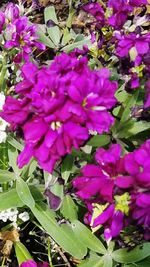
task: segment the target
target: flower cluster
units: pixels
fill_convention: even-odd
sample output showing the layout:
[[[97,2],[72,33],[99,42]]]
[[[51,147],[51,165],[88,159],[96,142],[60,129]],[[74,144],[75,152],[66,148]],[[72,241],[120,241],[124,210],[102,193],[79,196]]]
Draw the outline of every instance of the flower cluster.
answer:
[[[76,190],[76,194],[84,201],[88,208],[88,212],[85,216],[85,222],[91,225],[94,231],[98,229],[102,226],[104,227],[104,235],[107,241],[118,236],[123,228],[129,224],[136,224],[143,227],[145,239],[149,239],[150,215],[150,206],[149,202],[150,198],[150,140],[148,140],[138,149],[122,157],[121,156],[121,146],[117,144],[112,145],[108,150],[101,148],[97,150],[95,157],[97,164],[88,164],[81,168],[82,176],[76,177],[73,181],[73,185]]]
[[[8,123],[4,120],[1,118],[0,119],[0,143],[6,142],[5,141],[7,136],[6,132],[6,128],[8,125]],[[2,93],[0,93],[0,112],[3,108],[3,106],[5,102],[5,95]]]
[[[36,35],[37,30],[36,26],[31,24],[26,16],[21,16],[21,14],[20,10],[18,6],[12,3],[9,3],[6,7],[5,11],[4,12],[0,11],[0,33],[2,37],[3,38],[2,43],[3,44],[5,49],[10,49],[14,48],[16,51],[14,60],[16,63],[20,63],[23,58],[26,62],[29,58],[29,55],[35,47],[39,49],[45,49],[45,45],[39,42],[37,34]]]
[[[117,0],[119,1],[113,0],[109,0],[108,2],[108,6],[111,10],[112,8],[112,14],[108,19],[108,24],[112,26],[116,29],[121,29],[124,24],[127,20],[129,13],[133,12],[133,11],[135,7],[139,7],[147,4],[147,0]]]
[[[150,71],[150,46],[149,48],[150,38],[149,29],[147,25],[149,25],[149,4],[147,0],[137,0],[139,1],[131,0],[109,0],[105,3],[101,4],[97,1],[93,3],[90,1],[89,3],[82,6],[82,9],[90,14],[95,17],[95,22],[97,26],[95,32],[91,26],[91,39],[95,46],[97,46],[98,51],[101,50],[98,54],[101,54],[100,59],[102,65],[106,66],[106,61],[111,53],[118,63],[118,67],[117,72],[121,75],[122,79],[126,82],[125,88],[130,90],[140,87],[142,77],[149,77]]]
[[[82,8],[84,11],[92,15],[96,20],[97,21],[102,25],[104,24],[104,11],[100,4],[96,2],[94,3],[89,2],[89,3],[83,5]]]
[[[36,263],[36,262],[32,260],[27,260],[29,261],[24,262],[19,266],[22,267],[49,267],[49,264],[45,262],[46,263]]]
[[[113,116],[108,112],[116,103],[115,94],[117,87],[117,82],[109,80],[110,73],[107,69],[103,69],[96,71],[91,70],[88,66],[86,57],[77,58],[72,54],[68,55],[63,53],[56,57],[54,61],[49,68],[44,67],[39,70],[36,66],[30,63],[25,64],[22,68],[22,74],[23,80],[17,84],[15,89],[17,94],[19,95],[18,99],[11,97],[7,97],[3,112],[1,114],[2,118],[9,122],[14,130],[19,127],[23,132],[25,143],[25,148],[18,158],[18,165],[21,167],[28,163],[32,156],[36,158],[40,166],[51,173],[55,164],[63,156],[71,152],[73,147],[78,149],[90,136],[95,131],[100,134],[104,132],[108,132],[114,121]]]
[[[129,33],[129,34],[121,36],[122,35],[117,34],[118,43],[117,45],[116,54],[121,58],[130,56],[130,60],[134,62],[135,64],[135,66],[141,64],[143,59],[143,56],[149,52],[150,48],[150,33],[149,33],[142,35],[134,33]]]

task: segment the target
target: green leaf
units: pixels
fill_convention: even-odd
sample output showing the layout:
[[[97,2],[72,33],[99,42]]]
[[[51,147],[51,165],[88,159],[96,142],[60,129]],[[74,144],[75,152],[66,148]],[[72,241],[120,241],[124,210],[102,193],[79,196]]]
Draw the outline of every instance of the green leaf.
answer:
[[[72,199],[70,195],[66,195],[64,198],[62,206],[60,212],[61,210],[62,215],[67,219],[71,221],[74,220],[76,220],[78,218],[77,211],[77,207]]]
[[[136,248],[131,251],[128,251],[128,249],[120,249],[113,252],[112,255],[113,259],[117,262],[122,263],[132,263],[137,262],[149,256],[150,254],[150,243],[146,242],[148,243],[144,243],[142,247],[141,246],[137,246]]]
[[[149,267],[150,265],[150,257],[148,257],[142,261],[138,262],[135,263],[137,264],[133,264],[125,265],[122,267]]]
[[[135,135],[146,130],[150,129],[150,123],[145,121],[137,121],[139,122],[135,122],[133,126],[128,130],[126,137],[134,136]]]
[[[0,211],[7,210],[5,209],[20,207],[24,206],[23,202],[21,200],[18,195],[16,191],[16,189],[12,189],[8,191],[3,193],[0,193]]]
[[[112,267],[113,265],[113,261],[111,255],[107,254],[103,257],[104,261],[103,267]]]
[[[18,142],[18,141],[13,138],[14,137],[9,136],[7,139],[7,142],[12,145],[12,146],[18,150],[22,151],[23,149],[23,145]]]
[[[94,147],[99,147],[104,146],[110,143],[110,136],[106,135],[97,135],[93,137],[88,141],[88,142],[87,144]]]
[[[39,28],[37,33],[39,37],[39,40],[43,43],[48,47],[51,48],[55,48],[55,45],[54,44],[49,37],[48,38],[39,26]]]
[[[21,172],[22,171],[18,168],[17,164],[17,160],[18,154],[17,149],[11,146],[8,151],[9,164],[12,168],[16,176],[16,178],[19,177],[19,176]]]
[[[137,101],[139,93],[139,90],[136,90],[133,94],[132,96],[128,96],[128,97],[125,103],[124,104],[125,108],[123,113],[122,114],[120,123],[123,123],[128,120],[130,115],[131,107],[133,108],[135,105]]]
[[[104,265],[103,256],[102,258],[95,254],[96,255],[90,255],[90,258],[86,258],[88,259],[82,261],[78,266],[79,267],[103,267]]]
[[[71,223],[72,227],[73,230],[76,236],[79,236],[81,241],[90,249],[94,251],[99,253],[104,254],[106,253],[106,250],[104,246],[98,238],[93,234],[92,233],[87,227],[77,220],[76,220]]]
[[[90,35],[89,37],[88,37],[81,41],[77,42],[75,42],[66,46],[61,49],[61,51],[69,52],[73,50],[75,48],[77,48],[82,49],[84,45],[88,45],[86,46],[91,47],[92,46],[91,41]]]
[[[18,241],[19,242],[16,242],[14,243],[15,251],[19,266],[20,266],[20,264],[30,259],[32,259],[32,257],[27,249],[22,243]]]
[[[72,241],[72,242],[76,242],[78,246],[80,249],[80,254],[81,256],[79,257],[83,258],[87,253],[87,248],[86,244],[82,242],[82,239],[81,241],[79,234],[77,237],[75,234],[72,230],[72,226],[71,228],[68,222],[68,224],[66,223],[65,223],[61,225],[61,229],[65,232],[66,235],[71,237]]]
[[[76,240],[74,236],[74,234],[69,234],[62,228],[58,225],[55,219],[55,213],[51,210],[49,209],[47,205],[43,204],[38,204],[33,208],[31,209],[34,215],[40,223],[42,226],[47,232],[55,241],[57,243],[67,252],[76,258],[81,259],[85,256],[85,252],[81,251],[79,246],[78,245],[78,239]]]
[[[47,27],[47,31],[49,35],[49,36],[54,44],[57,46],[58,46],[60,41],[61,35],[61,33],[58,26],[53,26],[55,27]],[[51,20],[58,25],[58,22],[54,6],[48,6],[50,7],[46,7],[44,11],[45,24],[50,20]]]
[[[69,177],[72,169],[73,167],[74,157],[71,155],[67,155],[63,161],[61,167],[61,173],[62,177],[65,181],[66,184],[67,182]]]
[[[0,183],[2,184],[3,183],[12,181],[16,179],[15,174],[12,172],[10,172],[6,170],[0,170]]]
[[[17,193],[16,189],[12,189],[6,192],[0,193],[0,211],[2,211],[11,208],[23,207],[24,205],[24,204],[19,197]],[[33,196],[35,200],[36,201],[38,202],[43,200],[43,196],[38,188],[39,187],[31,186],[30,185],[30,189]],[[41,190],[44,191],[44,188]]]
[[[34,198],[33,198],[29,188],[26,182],[21,178],[20,178],[16,180],[16,189],[19,197],[24,204],[31,208],[35,206],[35,203]]]

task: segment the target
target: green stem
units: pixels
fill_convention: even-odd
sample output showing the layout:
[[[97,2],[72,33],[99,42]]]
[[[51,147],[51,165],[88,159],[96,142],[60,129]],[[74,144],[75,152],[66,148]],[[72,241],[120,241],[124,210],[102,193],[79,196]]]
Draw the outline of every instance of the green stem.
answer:
[[[4,91],[5,93],[4,87],[5,77],[7,69],[6,60],[5,56],[4,55],[2,63],[2,67],[0,75],[0,91]]]

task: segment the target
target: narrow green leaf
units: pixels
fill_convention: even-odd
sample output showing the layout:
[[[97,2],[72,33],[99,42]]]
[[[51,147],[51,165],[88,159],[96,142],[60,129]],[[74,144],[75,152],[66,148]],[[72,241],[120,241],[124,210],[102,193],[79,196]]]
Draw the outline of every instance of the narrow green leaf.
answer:
[[[110,136],[106,135],[97,135],[93,137],[88,141],[88,142],[87,144],[94,147],[99,147],[104,146],[110,143]]]
[[[43,204],[39,204],[35,206],[35,207],[31,209],[34,215],[40,223],[42,226],[53,239],[67,252],[76,258],[81,259],[85,256],[78,245],[77,239],[76,241],[74,237],[74,235],[68,234],[67,234],[65,230],[58,225],[55,219],[55,213],[51,210],[49,209],[47,205]]]
[[[76,236],[79,236],[81,241],[90,249],[94,251],[99,253],[104,254],[106,253],[106,250],[104,246],[98,238],[93,234],[92,233],[87,227],[77,220],[76,220],[71,223],[72,227],[73,230]]]
[[[20,266],[20,264],[30,259],[32,259],[32,257],[27,249],[22,243],[18,241],[19,242],[16,242],[14,243],[15,251],[19,266]]]
[[[139,93],[139,92],[140,91],[136,90],[131,97],[130,94],[124,104],[125,108],[123,114],[122,112],[121,121],[119,122],[123,123],[128,120],[130,115],[131,107],[133,108],[135,105],[136,104]]]
[[[61,210],[62,215],[67,219],[71,221],[74,220],[76,220],[78,218],[77,211],[77,207],[72,199],[70,195],[66,195],[64,198],[62,206],[60,212]]]
[[[16,191],[16,189],[12,189],[8,191],[3,193],[0,193],[0,211],[7,210],[5,209],[20,207],[24,206],[24,204],[19,197]]]
[[[66,184],[67,182],[69,177],[73,166],[74,158],[72,155],[67,155],[63,161],[62,165],[61,166],[61,173],[62,177],[65,181]]]
[[[35,206],[35,203],[34,198],[33,198],[29,188],[26,182],[21,178],[20,178],[16,180],[16,189],[19,197],[24,204],[31,208]]]
[[[58,46],[60,41],[61,35],[61,33],[58,26],[53,26],[55,27],[47,27],[47,31],[49,35],[49,36],[54,44],[57,46]],[[56,24],[58,25],[58,22],[54,6],[48,6],[50,7],[46,7],[44,11],[45,24],[50,20],[51,20]]]
[[[17,160],[18,154],[17,149],[11,146],[8,151],[9,164],[12,168],[15,173],[16,177],[19,177],[20,173],[21,173],[21,171],[18,167],[17,164]]]
[[[49,37],[48,38],[39,26],[39,29],[37,33],[39,37],[39,40],[48,47],[51,48],[55,48],[55,45],[54,44]]]
[[[73,50],[75,48],[77,48],[82,49],[84,45],[88,45],[86,46],[91,47],[92,46],[91,39],[92,38],[88,37],[83,40],[78,42],[75,42],[66,46],[61,49],[62,51],[69,52]]]
[[[122,263],[132,263],[137,262],[141,260],[142,260],[150,255],[150,243],[146,242],[148,243],[144,243],[142,247],[141,246],[137,246],[136,248],[131,251],[128,251],[128,249],[120,249],[113,252],[112,255],[113,259],[117,262]]]
[[[150,123],[145,121],[139,121],[134,123],[133,127],[130,128],[127,133],[126,137],[134,136],[135,135],[146,130],[150,129]]]
[[[10,172],[6,170],[0,170],[0,183],[2,184],[3,183],[12,181],[16,179],[15,174],[12,172]]]
[[[7,138],[7,142],[12,145],[12,146],[18,150],[22,151],[23,149],[23,145],[18,142],[17,140],[10,136]]]
[[[12,189],[6,192],[0,193],[0,211],[2,211],[11,208],[23,207],[24,205],[24,204],[19,197],[17,193],[16,189]],[[33,196],[36,202],[44,201],[43,200],[43,196],[38,187],[32,186],[30,186],[30,189]],[[44,188],[42,188],[42,191],[44,191]]]

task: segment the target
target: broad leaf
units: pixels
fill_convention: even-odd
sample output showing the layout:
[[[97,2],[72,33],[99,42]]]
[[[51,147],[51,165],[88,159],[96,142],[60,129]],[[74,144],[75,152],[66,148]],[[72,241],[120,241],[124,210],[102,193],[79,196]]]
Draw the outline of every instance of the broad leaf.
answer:
[[[58,26],[55,26],[51,27],[47,27],[47,31],[49,35],[50,38],[55,45],[56,46],[58,46],[60,41],[61,35],[61,33]],[[45,24],[47,24],[49,20],[53,21],[54,23],[58,25],[58,22],[54,6],[50,6],[46,8],[45,8],[44,12]]]
[[[92,137],[87,144],[94,147],[99,147],[104,146],[110,143],[110,136],[106,135],[97,135],[93,137]]]
[[[146,242],[148,243],[144,243],[142,247],[140,246],[138,246],[134,249],[130,251],[127,250],[129,249],[120,249],[113,252],[112,255],[113,259],[117,262],[122,263],[132,263],[137,262],[141,260],[142,260],[150,255],[150,243]]]
[[[90,249],[94,251],[99,253],[104,254],[106,253],[106,250],[104,246],[98,238],[93,234],[92,233],[87,227],[77,220],[76,220],[71,223],[72,227],[73,230],[76,236],[79,236],[81,241]]]
[[[16,191],[16,189],[12,189],[8,191],[3,193],[0,193],[0,211],[7,210],[5,209],[20,207],[24,206],[24,204],[19,197]]]
[[[54,44],[49,37],[48,38],[39,26],[39,28],[37,33],[39,37],[39,40],[48,47],[51,48],[55,48],[55,45]]]
[[[18,178],[20,179],[17,179],[16,184],[16,189],[19,197],[24,204],[31,208],[35,206],[35,202],[33,197],[27,184],[22,178]]]
[[[16,179],[15,174],[12,172],[10,172],[6,170],[0,170],[0,182],[1,184],[4,183],[12,181]]]
[[[70,195],[66,195],[64,198],[62,206],[60,211],[61,211],[62,214],[65,218],[71,220],[69,221],[76,220],[78,218],[77,211],[77,207],[72,199]]]
[[[91,256],[85,260],[84,260],[77,266],[80,267],[103,267],[104,265],[103,257],[99,257],[99,256],[95,254],[96,255],[91,254],[93,255],[89,255]]]
[[[47,232],[55,241],[57,243],[67,252],[69,253],[76,258],[81,259],[85,256],[85,251],[82,251],[78,245],[78,239],[75,239],[74,234],[67,233],[66,230],[65,230],[58,225],[56,220],[55,219],[55,213],[51,210],[49,209],[47,205],[43,204],[39,204],[37,205],[31,209],[34,215],[40,223],[42,226]]]

